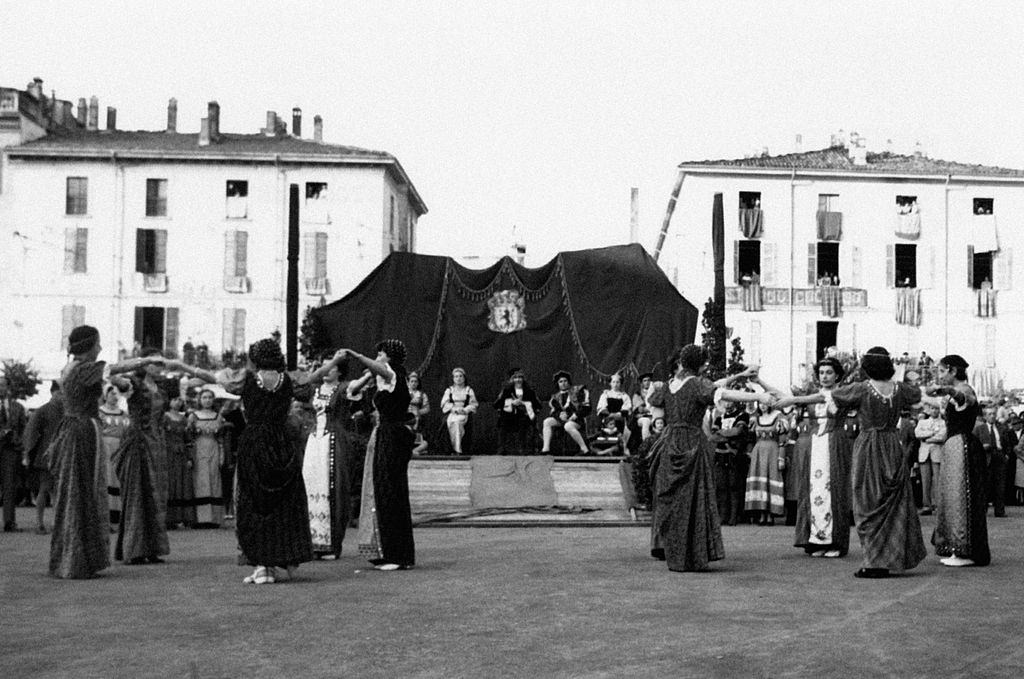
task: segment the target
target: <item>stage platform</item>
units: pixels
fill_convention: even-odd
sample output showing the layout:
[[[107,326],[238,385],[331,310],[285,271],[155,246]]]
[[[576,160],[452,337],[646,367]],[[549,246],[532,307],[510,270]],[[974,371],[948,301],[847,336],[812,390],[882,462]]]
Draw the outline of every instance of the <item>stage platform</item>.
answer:
[[[647,525],[650,520],[649,512],[634,509],[635,502],[628,463],[620,457],[549,457],[539,456],[503,459],[521,464],[539,460],[544,468],[550,459],[550,479],[556,499],[552,506],[518,506],[514,499],[507,506],[492,507],[475,504],[470,492],[473,479],[474,458],[467,456],[422,456],[413,458],[409,466],[410,499],[414,522],[418,526],[498,526],[585,525],[594,526]],[[494,461],[494,456],[483,456]]]

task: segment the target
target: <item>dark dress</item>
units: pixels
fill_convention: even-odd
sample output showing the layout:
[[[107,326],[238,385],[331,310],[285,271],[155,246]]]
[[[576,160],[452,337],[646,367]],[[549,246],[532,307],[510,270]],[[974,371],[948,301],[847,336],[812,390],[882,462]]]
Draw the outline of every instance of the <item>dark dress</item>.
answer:
[[[414,434],[406,424],[410,399],[404,372],[399,367],[396,371],[394,391],[378,388],[373,400],[378,416],[378,423],[370,437],[365,461],[359,529],[359,550],[371,563],[380,564],[388,563],[411,569],[415,562],[415,556],[407,471],[414,442]]]
[[[49,560],[49,574],[62,578],[89,578],[109,566],[109,524],[107,518],[106,460],[98,454],[102,449],[99,439],[98,405],[102,390],[104,362],[79,362],[66,371],[62,381],[64,412],[60,426],[46,454],[55,484],[55,513]]]
[[[165,412],[164,417],[164,425],[168,467],[168,496],[166,521],[169,528],[178,524],[192,526],[196,520],[196,514],[191,469],[189,463],[191,459],[186,420],[183,416],[177,420]]]
[[[506,384],[492,405],[498,413],[497,425],[498,443],[497,454],[519,456],[536,454],[538,447],[537,416],[540,412],[542,406],[533,389],[524,385],[522,397],[523,405],[512,406],[510,411],[505,411],[505,401],[516,397],[514,385]],[[526,403],[532,409],[534,416],[531,420]]]
[[[838,411],[830,404],[814,404],[806,407],[803,417],[798,426],[799,434],[795,447],[794,458],[804,460],[799,476],[794,476],[797,492],[797,505],[795,539],[794,545],[808,552],[837,550],[841,556],[848,552],[852,513],[851,485],[850,481],[851,441],[842,428],[846,417],[845,411]]]
[[[686,378],[676,394],[664,387],[655,392],[650,399],[652,406],[664,408],[666,428],[653,447],[651,473],[653,492],[652,542],[651,552],[654,557],[667,559],[670,571],[692,571],[705,570],[709,562],[724,559],[724,549],[716,503],[714,480],[713,450],[702,428],[702,421],[708,408],[714,404],[715,386],[705,378]]]
[[[113,460],[121,491],[122,513],[115,550],[115,559],[127,561],[161,556],[169,553],[169,544],[166,529],[166,503],[167,455],[163,424],[163,407],[166,400],[161,392],[149,390],[141,380],[132,377],[133,391],[128,400],[130,424],[123,436]]]
[[[986,462],[986,452],[973,431],[982,407],[976,403],[968,405],[959,412],[951,399],[945,413],[948,438],[943,445],[943,455],[938,483],[938,499],[936,505],[936,526],[931,539],[937,554],[944,557],[952,555],[972,559],[978,567],[988,565],[991,559],[987,535]]]
[[[913,568],[923,560],[927,553],[913,496],[910,474],[911,463],[899,441],[897,428],[900,412],[920,401],[920,389],[903,383],[894,383],[894,390],[889,397],[882,396],[870,382],[865,381],[833,389],[832,398],[838,409],[857,409],[860,431],[854,443],[852,455],[852,504],[857,530],[864,552],[864,568],[903,570]]]
[[[302,475],[303,440],[296,431],[291,430],[288,417],[293,394],[307,389],[303,386],[296,386],[289,374],[282,374],[275,390],[261,388],[252,372],[246,374],[239,391],[248,421],[238,441],[237,462],[236,532],[243,563],[255,566],[284,567],[310,561],[313,557],[308,517],[306,493]]]

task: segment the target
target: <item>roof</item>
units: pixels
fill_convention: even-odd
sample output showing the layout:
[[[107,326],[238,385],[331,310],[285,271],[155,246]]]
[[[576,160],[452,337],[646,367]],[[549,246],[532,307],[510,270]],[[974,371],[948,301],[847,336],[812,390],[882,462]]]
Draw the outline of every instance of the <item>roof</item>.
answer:
[[[855,164],[845,146],[838,145],[809,152],[726,160],[687,161],[680,164],[679,168],[697,172],[704,168],[766,170],[818,170],[828,172],[841,172],[894,175],[919,175],[1013,178],[1024,178],[1024,170],[940,160],[921,155],[902,155],[889,152],[875,153],[867,152],[865,164]]]
[[[392,169],[401,183],[408,185],[411,199],[420,209],[421,214],[426,213],[426,207],[398,160],[390,153],[356,147],[322,143],[285,134],[243,134],[221,133],[217,141],[205,146],[199,146],[199,134],[156,131],[56,130],[39,139],[5,149],[10,158],[109,158],[112,153],[120,158],[187,162],[192,161],[221,161],[382,165]]]

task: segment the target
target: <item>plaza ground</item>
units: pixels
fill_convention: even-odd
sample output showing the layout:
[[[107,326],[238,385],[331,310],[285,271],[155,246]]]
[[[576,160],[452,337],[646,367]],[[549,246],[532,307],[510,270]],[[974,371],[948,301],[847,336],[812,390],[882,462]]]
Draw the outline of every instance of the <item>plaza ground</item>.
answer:
[[[269,586],[242,585],[247,570],[237,566],[231,529],[171,531],[171,555],[163,566],[113,566],[93,581],[60,581],[45,575],[49,538],[30,533],[0,534],[0,677],[534,677],[1020,677],[1024,661],[1020,622],[1024,615],[1024,508],[1011,507],[1008,518],[988,520],[994,562],[988,568],[943,568],[934,556],[903,577],[873,581],[852,578],[862,555],[854,535],[851,554],[843,559],[811,559],[792,546],[792,528],[725,527],[726,558],[707,573],[674,573],[648,556],[648,530],[644,527],[416,528],[417,569],[387,573],[374,571],[356,554],[353,530],[347,535],[342,559],[303,565],[296,581]],[[19,525],[33,526],[33,509],[18,509]],[[935,520],[925,516],[922,521],[927,539]]]

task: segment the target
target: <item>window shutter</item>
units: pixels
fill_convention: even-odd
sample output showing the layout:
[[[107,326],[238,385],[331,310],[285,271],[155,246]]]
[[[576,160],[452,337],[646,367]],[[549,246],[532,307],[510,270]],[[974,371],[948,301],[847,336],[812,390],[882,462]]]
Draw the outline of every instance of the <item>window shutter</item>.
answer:
[[[145,255],[146,247],[146,230],[142,229],[136,229],[136,260],[135,271],[137,272],[146,273],[146,259]]]
[[[164,229],[159,229],[154,232],[155,240],[155,269],[154,273],[166,273],[167,237],[167,231]]]
[[[61,350],[67,351],[69,346],[68,337],[74,326],[73,319],[74,307],[70,305],[63,305],[62,310]]]
[[[84,306],[75,305],[73,308],[73,327],[81,326],[85,324],[85,312],[86,310]]]
[[[225,231],[225,244],[224,273],[225,279],[236,276],[237,246],[236,232],[232,231]]]
[[[974,245],[967,245],[967,285],[968,289],[974,288]]]
[[[234,275],[239,276],[247,276],[247,251],[248,231],[235,231],[235,262]]]
[[[805,337],[806,343],[806,363],[808,367],[809,375],[813,370],[813,366],[817,359],[816,354],[816,324],[812,323],[806,323],[806,333]]]
[[[862,284],[861,280],[862,260],[861,250],[859,246],[852,246],[851,251],[850,282],[850,286],[854,288],[860,288]]]
[[[817,283],[818,278],[817,271],[817,242],[812,242],[808,244],[808,258],[807,281],[808,285],[814,287]]]
[[[856,323],[840,321],[837,327],[837,348],[842,352],[851,352],[856,351]]]
[[[234,334],[233,340],[234,346],[241,350],[245,349],[245,333],[246,309],[234,309],[234,323],[233,321]]]
[[[164,328],[164,351],[171,356],[177,356],[178,333],[179,327],[179,308],[169,307],[165,309]]]
[[[751,365],[760,365],[761,361],[761,322],[758,320],[751,320],[750,325],[750,329],[748,345],[748,352],[749,356],[746,362]]]
[[[766,287],[776,285],[776,244],[761,241],[761,270],[760,275],[762,285]]]
[[[302,245],[303,255],[303,263],[304,277],[308,279],[316,277],[316,244],[317,238],[315,233],[311,232],[303,233],[303,241]]]
[[[739,262],[740,258],[739,254],[740,244],[740,240],[734,240],[733,257],[733,262],[734,280],[736,285],[740,284],[740,279]]]
[[[134,314],[134,325],[133,340],[141,345],[143,340],[144,312],[143,307],[135,307]]]
[[[75,269],[75,261],[77,238],[77,228],[65,228],[64,274],[74,273]]]
[[[325,278],[327,275],[327,242],[328,234],[325,232],[316,232],[316,278]]]
[[[1012,249],[1008,248],[1002,248],[993,256],[993,287],[998,290],[1008,290],[1012,289]]]
[[[234,341],[235,335],[234,324],[235,320],[234,309],[228,308],[224,308],[222,314],[222,353],[235,348]]]
[[[886,244],[886,286],[890,288],[895,287],[895,246],[892,244]]]
[[[918,274],[917,287],[922,288],[933,288],[935,284],[935,254],[933,246],[920,246],[916,248],[918,255]]]
[[[984,346],[985,360],[985,366],[988,368],[994,368],[996,365],[996,327],[993,323],[985,326]]]
[[[75,272],[79,273],[83,273],[87,272],[87,251],[88,229],[79,227],[76,231],[75,256]]]

